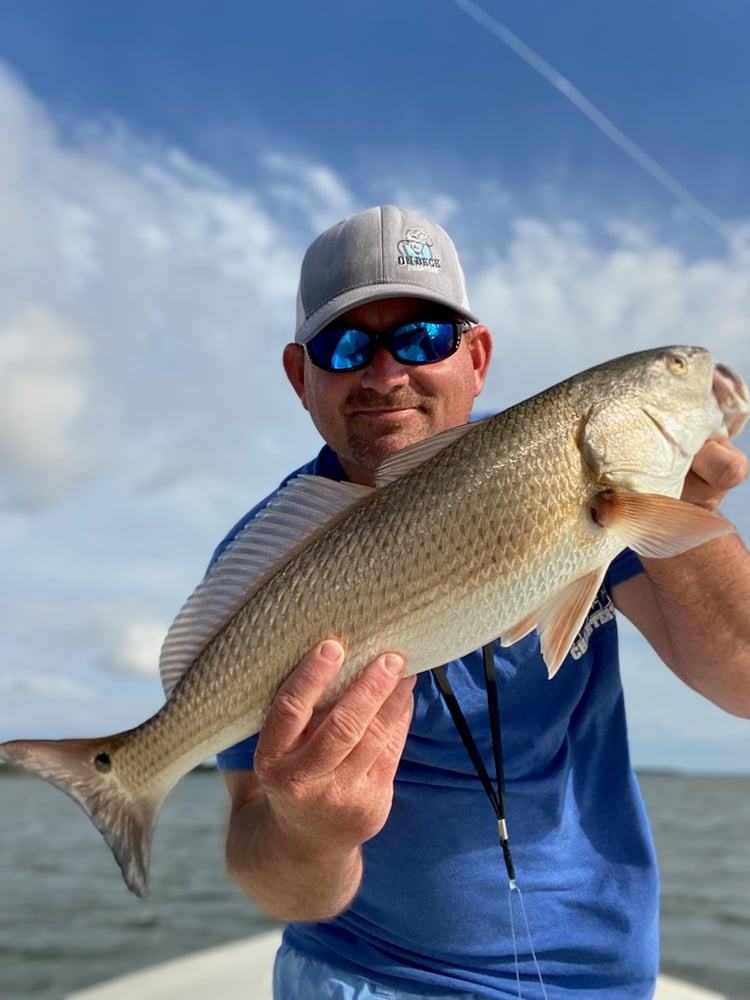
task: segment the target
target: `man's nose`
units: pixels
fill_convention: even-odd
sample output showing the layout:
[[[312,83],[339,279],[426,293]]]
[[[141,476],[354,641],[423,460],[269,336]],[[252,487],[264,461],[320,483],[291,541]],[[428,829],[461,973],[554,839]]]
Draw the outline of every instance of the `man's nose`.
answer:
[[[361,381],[363,387],[376,389],[391,388],[407,384],[409,380],[408,366],[401,364],[384,346],[378,346],[372,361],[363,371]]]

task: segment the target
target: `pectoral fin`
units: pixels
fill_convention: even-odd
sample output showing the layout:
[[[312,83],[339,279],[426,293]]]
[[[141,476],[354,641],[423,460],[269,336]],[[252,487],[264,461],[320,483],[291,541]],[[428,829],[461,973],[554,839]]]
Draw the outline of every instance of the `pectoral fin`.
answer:
[[[640,556],[656,558],[666,558],[680,554],[707,541],[735,531],[734,525],[722,516],[689,503],[658,494],[608,491],[597,496],[594,511],[597,522],[611,531]]]

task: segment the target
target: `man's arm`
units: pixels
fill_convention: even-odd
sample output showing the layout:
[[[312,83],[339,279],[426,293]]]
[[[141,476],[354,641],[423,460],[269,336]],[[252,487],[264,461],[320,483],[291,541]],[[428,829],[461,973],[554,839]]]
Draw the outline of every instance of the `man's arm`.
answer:
[[[642,559],[645,572],[613,587],[614,603],[645,636],[663,660],[684,682],[728,712],[750,718],[750,553],[737,534],[715,539],[675,557],[667,559]],[[727,441],[709,441],[697,455],[685,484],[683,499],[713,510],[730,489],[740,484],[747,477],[748,465],[746,457]]]
[[[393,653],[378,657],[334,705],[318,712],[326,687],[343,664],[344,650],[338,643],[328,640],[307,655],[281,688],[270,709],[257,746],[253,771],[224,772],[232,803],[227,842],[227,865],[230,875],[265,912],[282,920],[315,921],[330,919],[347,907],[358,890],[362,872],[361,845],[381,830],[390,812],[395,774],[411,721],[414,678],[403,679],[404,661]]]

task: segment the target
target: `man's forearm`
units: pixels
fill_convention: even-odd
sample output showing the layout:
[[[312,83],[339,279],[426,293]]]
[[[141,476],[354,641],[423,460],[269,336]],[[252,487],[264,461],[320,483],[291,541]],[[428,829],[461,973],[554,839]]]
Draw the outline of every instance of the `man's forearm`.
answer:
[[[671,559],[642,559],[643,564],[664,624],[666,647],[659,650],[667,663],[685,682],[727,711],[740,716],[750,717],[750,554],[740,538],[733,534],[712,541]]]
[[[330,919],[346,909],[358,890],[362,874],[361,850],[356,848],[343,857],[341,853],[310,852],[305,844],[290,843],[275,823],[264,799],[259,797],[246,803],[232,816],[227,837],[226,853],[227,867],[230,876],[261,909],[270,916],[287,921],[316,922]]]

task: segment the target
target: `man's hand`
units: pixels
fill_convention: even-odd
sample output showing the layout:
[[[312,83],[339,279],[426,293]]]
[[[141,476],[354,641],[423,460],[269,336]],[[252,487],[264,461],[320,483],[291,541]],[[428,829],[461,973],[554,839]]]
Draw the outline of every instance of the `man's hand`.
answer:
[[[695,457],[684,484],[682,499],[710,510],[715,510],[729,491],[742,483],[748,473],[748,460],[745,454],[725,439],[711,439],[704,444]]]
[[[253,771],[227,771],[224,775],[233,804],[227,839],[227,865],[231,876],[264,911],[283,920],[314,921],[329,919],[346,908],[358,889],[362,873],[361,845],[383,827],[391,808],[395,772],[404,747],[412,715],[414,678],[403,679],[404,663],[402,657],[387,653],[372,661],[348,690],[332,704],[327,703],[324,692],[343,664],[344,651],[340,644],[328,639],[306,655],[281,688],[270,709],[257,746]]]
[[[289,839],[296,839],[308,850],[347,851],[362,844],[382,829],[391,808],[394,774],[402,753],[412,715],[414,677],[403,680],[404,660],[395,654],[385,654],[374,660],[336,703],[320,712],[326,688],[343,664],[344,650],[339,643],[328,639],[306,656],[279,691],[266,718],[255,755],[255,774],[278,826]]]

